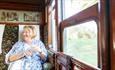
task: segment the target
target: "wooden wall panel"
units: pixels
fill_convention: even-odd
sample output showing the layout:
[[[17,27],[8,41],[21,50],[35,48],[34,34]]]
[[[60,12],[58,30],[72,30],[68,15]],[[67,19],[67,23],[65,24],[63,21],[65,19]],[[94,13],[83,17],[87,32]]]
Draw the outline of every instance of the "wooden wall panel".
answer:
[[[29,4],[25,4],[15,3],[0,3],[0,9],[7,9],[20,10],[24,10],[28,11],[26,10],[33,11],[42,11],[44,8],[41,6],[33,5]]]
[[[110,45],[111,49],[111,70],[115,70],[115,0],[110,0],[110,15],[111,21],[110,19],[111,23],[111,47]]]

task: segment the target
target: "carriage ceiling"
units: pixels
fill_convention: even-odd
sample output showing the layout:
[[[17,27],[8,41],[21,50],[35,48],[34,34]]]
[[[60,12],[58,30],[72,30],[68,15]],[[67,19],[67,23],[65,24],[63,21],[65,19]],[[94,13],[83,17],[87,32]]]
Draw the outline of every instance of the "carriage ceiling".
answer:
[[[46,0],[0,0],[0,2],[7,2],[14,3],[18,3],[31,4],[40,6],[44,6],[45,4],[44,5],[45,1]]]

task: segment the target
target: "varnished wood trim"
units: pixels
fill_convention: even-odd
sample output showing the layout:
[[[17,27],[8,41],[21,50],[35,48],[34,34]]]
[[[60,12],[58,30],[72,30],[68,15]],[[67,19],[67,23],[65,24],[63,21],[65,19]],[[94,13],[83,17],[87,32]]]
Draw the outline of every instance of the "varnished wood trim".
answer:
[[[98,4],[97,4],[95,5],[94,5],[85,10],[84,10],[81,12],[77,14],[72,16],[72,17],[69,18],[64,20],[61,25],[61,31],[63,31],[63,28],[74,25],[77,23],[78,24],[82,22],[83,20],[83,22],[88,20],[87,19],[89,20],[87,21],[94,19],[92,20],[97,20],[98,18]],[[75,23],[74,24],[74,22],[75,22]]]
[[[42,11],[43,6],[42,8],[42,6],[34,5],[26,4],[14,3],[2,3],[4,2],[0,3],[0,9],[5,9],[16,10],[20,10],[33,11]]]
[[[115,70],[115,8],[114,10],[115,6],[115,0],[109,0],[110,2],[110,46],[111,60],[111,70]]]
[[[39,23],[27,22],[0,22],[0,24],[4,24],[11,25],[41,25]]]
[[[73,64],[79,68],[79,69],[84,70],[99,70],[99,68],[92,66],[91,66],[87,64],[85,64],[82,62],[72,58],[71,60]]]

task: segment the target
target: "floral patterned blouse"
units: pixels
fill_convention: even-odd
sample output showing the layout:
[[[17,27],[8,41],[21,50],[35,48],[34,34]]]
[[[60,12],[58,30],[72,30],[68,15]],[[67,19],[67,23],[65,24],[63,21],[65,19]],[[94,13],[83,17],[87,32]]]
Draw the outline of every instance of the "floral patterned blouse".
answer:
[[[8,57],[14,54],[16,54],[20,52],[24,51],[28,48],[27,44],[23,41],[19,41],[15,44],[14,45],[10,51],[6,54],[6,56],[5,60],[8,65],[9,63],[9,67],[8,70],[42,70],[42,65],[45,61],[47,58],[47,51],[43,43],[39,40],[34,39],[32,42],[32,45],[36,45],[36,47],[40,47],[43,52],[45,53],[45,60],[43,60],[40,58],[40,54],[37,52],[33,52],[32,56],[24,57],[19,60],[12,62],[8,62]]]

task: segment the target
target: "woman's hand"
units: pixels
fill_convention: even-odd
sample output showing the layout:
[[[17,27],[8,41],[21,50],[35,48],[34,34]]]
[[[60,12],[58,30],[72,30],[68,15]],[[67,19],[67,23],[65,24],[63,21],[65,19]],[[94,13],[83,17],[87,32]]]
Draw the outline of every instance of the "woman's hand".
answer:
[[[28,50],[24,52],[24,55],[27,56],[32,56],[33,53],[32,50]]]
[[[42,51],[40,47],[36,46],[32,46],[33,50],[33,51],[41,53]]]
[[[41,54],[45,55],[45,54],[40,47],[36,46],[32,46],[33,50],[33,51],[38,52]]]
[[[45,60],[45,54],[39,46],[32,46],[33,51],[40,53],[40,55],[41,59]]]

